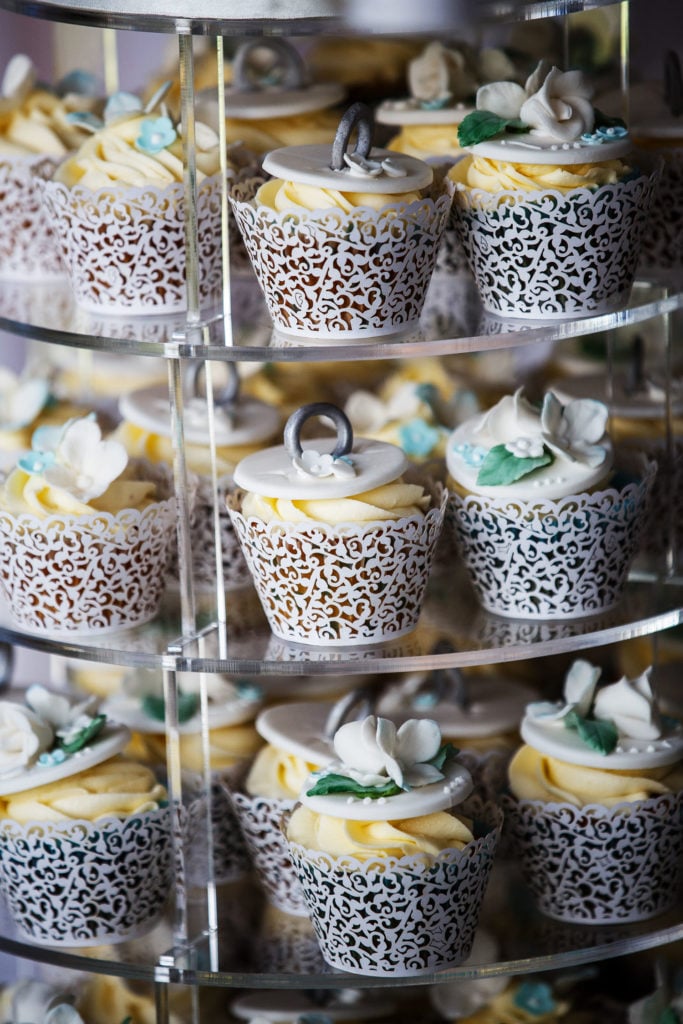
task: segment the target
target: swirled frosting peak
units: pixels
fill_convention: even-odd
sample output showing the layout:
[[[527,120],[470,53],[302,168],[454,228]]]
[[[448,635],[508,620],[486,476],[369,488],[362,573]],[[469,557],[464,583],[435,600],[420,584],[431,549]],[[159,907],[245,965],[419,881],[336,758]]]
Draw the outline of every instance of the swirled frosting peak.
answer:
[[[491,410],[464,423],[452,433],[447,452],[448,469],[455,481],[470,490],[484,495],[526,498],[559,498],[592,487],[606,475],[612,464],[612,446],[605,432],[609,411],[603,403],[588,399],[579,399],[563,404],[552,391],[547,393],[540,409],[529,403],[520,388],[514,395],[504,397]]]

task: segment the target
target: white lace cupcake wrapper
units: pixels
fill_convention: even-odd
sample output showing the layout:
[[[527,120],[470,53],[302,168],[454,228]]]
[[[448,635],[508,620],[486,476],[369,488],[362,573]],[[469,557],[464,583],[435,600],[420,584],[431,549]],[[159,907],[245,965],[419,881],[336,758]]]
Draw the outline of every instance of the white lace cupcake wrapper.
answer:
[[[188,797],[183,829],[183,847],[187,854],[187,873],[190,884],[203,886],[212,879],[219,885],[240,879],[252,870],[251,860],[238,819],[234,809],[229,786],[219,773],[214,773],[211,786],[210,801],[206,796]],[[208,829],[206,824],[211,821],[211,867],[207,842]]]
[[[655,199],[651,207],[643,240],[639,267],[649,269],[680,269],[683,265],[683,150],[667,147],[653,151],[664,159]]]
[[[489,611],[508,617],[546,619],[579,617],[595,614],[614,606],[620,598],[631,561],[637,553],[657,465],[650,461],[641,479],[622,488],[570,496],[563,499],[526,501],[497,499],[473,495],[463,497],[451,493],[446,520],[455,533],[458,548],[481,603]]]
[[[2,232],[0,236],[0,279],[25,281],[64,277],[67,271],[61,257],[59,242],[52,223],[43,208],[38,182],[51,177],[60,161],[49,157],[38,156],[15,160],[6,158],[0,159],[0,215],[2,219]]]
[[[505,832],[521,864],[525,881],[541,912],[565,922],[601,924],[627,923],[648,919],[676,905],[680,896],[683,868],[683,792],[665,794],[610,808],[598,805],[577,808],[570,804],[547,804],[504,797]]]
[[[79,186],[69,189],[56,181],[43,184],[43,201],[52,220],[57,226],[64,262],[68,270],[75,299],[80,306],[95,313],[157,314],[184,311],[187,304],[185,274],[184,186],[181,182],[162,189],[151,185],[139,188],[104,188],[95,192]],[[221,221],[220,178],[215,176],[202,182],[198,190],[197,204],[200,299],[205,302],[218,300],[221,287]]]
[[[426,974],[462,963],[469,955],[499,836],[502,819],[501,812],[487,804],[481,812],[490,831],[468,844],[463,850],[445,850],[434,859],[410,856],[363,862],[350,856],[336,857],[290,843],[290,853],[296,868],[323,956],[330,966],[358,974],[399,977]]]
[[[163,910],[171,886],[172,870],[171,823],[168,807],[120,820],[111,817],[100,821],[34,822],[24,826],[6,819],[0,828],[0,886],[18,929],[31,940],[40,943],[85,946],[118,941],[152,926]]]
[[[170,548],[175,536],[175,500],[169,497],[154,503],[142,511],[127,509],[116,514],[100,513],[84,516],[54,515],[41,519],[31,515],[14,515],[0,510],[0,592],[8,602],[12,618],[21,627],[53,635],[88,634],[122,629],[146,622],[157,613],[162,596]],[[146,479],[157,479],[162,493],[170,491],[170,476],[162,468],[146,466]]]
[[[412,630],[417,623],[429,575],[433,553],[442,528],[447,492],[441,491],[441,503],[422,516],[368,524],[267,524],[255,518],[246,519],[237,509],[238,497],[232,497],[230,512],[244,555],[272,632],[283,640],[326,645],[354,645],[398,637]]]
[[[347,214],[340,210],[296,214],[255,207],[252,201],[260,181],[235,184],[231,196],[232,209],[267,303],[274,326],[285,333],[342,339],[411,330],[418,325],[429,281],[433,271],[451,203],[450,184],[434,189],[434,198],[398,205],[383,213],[362,206]]]
[[[286,913],[298,916],[306,916],[308,912],[297,874],[289,856],[289,850],[281,829],[281,821],[284,812],[292,810],[297,801],[259,797],[252,797],[242,792],[232,792],[232,799],[245,841],[260,882],[269,901]]]
[[[594,189],[580,188],[564,194],[551,190],[528,193],[511,190],[492,195],[477,189],[456,192],[453,204],[453,217],[486,311],[502,315],[539,318],[567,318],[583,315],[599,315],[622,307],[628,300],[657,183],[658,171]]]

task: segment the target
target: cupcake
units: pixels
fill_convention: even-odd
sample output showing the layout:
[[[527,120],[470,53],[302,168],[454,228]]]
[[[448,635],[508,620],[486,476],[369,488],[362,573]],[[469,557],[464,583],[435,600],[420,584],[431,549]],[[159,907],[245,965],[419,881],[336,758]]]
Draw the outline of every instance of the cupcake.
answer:
[[[379,992],[375,993],[362,990],[345,988],[338,990],[323,990],[313,993],[289,991],[275,992],[262,991],[245,994],[233,1001],[230,1008],[232,1015],[240,1021],[258,1021],[264,1024],[334,1024],[344,1022],[355,1024],[367,1024],[371,1021],[385,1020],[389,1017],[394,1020],[395,1004],[389,996]]]
[[[637,552],[655,470],[654,463],[620,454],[618,460],[606,431],[608,411],[604,404],[586,398],[563,404],[551,390],[545,395],[541,410],[527,402],[521,390],[503,398],[492,409],[465,422],[452,433],[447,450],[449,485],[453,485],[449,511],[458,547],[478,596],[485,608],[500,615],[525,618],[566,618],[594,614],[618,603],[632,559]]]
[[[49,215],[57,229],[77,305],[94,313],[157,314],[183,311],[187,308],[183,147],[178,127],[164,111],[154,113],[165,92],[163,87],[144,108],[138,98],[127,93],[115,93],[106,104],[103,123],[91,119],[86,123],[93,130],[77,151],[60,165],[51,180],[43,185],[43,197]],[[212,129],[200,122],[195,123],[197,198],[198,298],[203,304],[219,299],[221,280],[220,233],[220,165],[218,137]]]
[[[152,925],[163,909],[171,881],[170,820],[166,792],[149,769],[119,756],[129,739],[128,730],[93,712],[91,701],[72,705],[69,700],[35,685],[26,690],[26,705],[0,701],[0,728],[5,739],[0,765],[0,886],[18,930],[33,941],[44,944],[93,945],[120,940]]]
[[[243,43],[234,55],[232,83],[226,90],[225,103],[228,116],[225,123],[227,144],[241,144],[253,155],[255,162],[271,150],[286,146],[305,144],[329,144],[333,142],[338,122],[338,114],[330,109],[342,101],[345,94],[344,88],[334,83],[311,83],[303,60],[295,48],[283,38],[259,38]],[[198,106],[199,115],[218,131],[218,107],[215,88],[200,94]]]
[[[212,424],[210,420],[206,395],[202,394],[199,371],[191,371],[191,391],[183,403],[184,449],[187,469],[197,477],[197,490],[191,509],[190,541],[194,582],[201,588],[216,591],[216,549],[214,532],[217,500],[220,532],[222,581],[226,589],[242,586],[251,580],[225,505],[226,493],[231,484],[234,468],[241,459],[272,441],[281,424],[278,412],[265,403],[238,395],[238,378],[233,364],[226,364],[231,372],[228,383],[214,394]],[[173,461],[172,425],[169,414],[167,387],[154,386],[135,391],[123,397],[119,406],[123,420],[113,436],[124,445],[130,456],[142,457],[171,468]],[[212,470],[215,461],[217,483],[215,495]],[[170,571],[177,576],[177,566]]]
[[[472,792],[470,773],[454,760],[450,746],[442,744],[438,727],[434,721],[406,721],[398,731],[389,720],[370,716],[362,721],[344,724],[335,734],[334,747],[339,761],[311,776],[300,794],[300,802],[285,825],[287,840],[324,958],[333,967],[370,976],[408,976],[429,973],[460,964],[469,955],[499,833],[493,818],[483,824],[451,812]]]
[[[520,729],[524,743],[509,766],[510,799],[504,804],[507,824],[527,884],[541,912],[562,921],[593,924],[646,920],[676,904],[680,893],[683,838],[681,811],[683,804],[683,727],[679,720],[660,716],[647,674],[597,688],[601,670],[583,661],[574,662],[566,677],[563,701],[530,704]]]
[[[344,340],[413,331],[417,326],[451,202],[448,186],[442,182],[433,185],[433,171],[428,165],[411,157],[372,148],[372,116],[368,108],[359,103],[348,109],[341,121],[333,146],[297,146],[271,151],[263,161],[263,169],[274,177],[264,184],[255,181],[234,185],[230,201],[275,327],[286,335]],[[353,152],[347,152],[351,131],[359,126],[359,139]]]
[[[572,1019],[570,1012],[571,1004],[569,1000],[559,997],[547,981],[533,979],[511,980],[496,977],[447,984],[433,988],[433,1001],[444,1019],[462,1024],[555,1024],[560,1021]]]
[[[232,683],[221,675],[189,673],[179,673],[176,697],[177,735],[172,754],[180,772],[184,807],[185,867],[190,883],[202,884],[211,876],[219,885],[240,877],[250,870],[249,856],[230,799],[231,790],[243,773],[244,767],[263,744],[253,725],[253,720],[261,705],[261,691],[252,683]],[[142,670],[127,677],[120,692],[103,703],[102,710],[113,719],[126,725],[132,732],[129,754],[164,776],[169,755],[166,725],[167,710],[161,673]],[[210,773],[210,788],[205,777],[207,763]],[[211,848],[206,844],[210,830]]]
[[[496,82],[478,89],[475,111],[460,124],[459,140],[471,153],[448,172],[457,187],[452,208],[454,218],[486,311],[513,317],[562,318],[603,314],[622,308],[628,301],[658,174],[641,171],[632,154],[633,145],[626,128],[596,111],[590,101],[591,91],[578,71],[562,72],[541,62],[523,87],[512,82]]]
[[[138,984],[134,989],[122,979],[115,976],[89,975],[78,993],[76,1003],[78,1010],[83,1016],[84,1024],[157,1024],[157,1013],[154,996],[151,992],[147,992]],[[169,1003],[168,1024],[188,1024],[191,1019],[191,997],[188,992],[179,986],[167,986]],[[71,1024],[70,1020],[62,1024]]]
[[[23,281],[59,277],[65,273],[59,250],[59,240],[53,224],[42,208],[40,191],[36,182],[50,177],[59,163],[79,141],[79,130],[68,121],[71,113],[85,113],[95,105],[92,96],[66,90],[61,94],[37,84],[35,68],[27,56],[18,54],[11,59],[5,70],[0,88],[0,210],[4,231],[0,242],[0,278]],[[67,85],[74,83],[72,75]],[[78,84],[84,84],[82,75]]]
[[[293,809],[306,779],[311,772],[329,763],[333,758],[331,744],[325,738],[325,725],[333,706],[327,702],[294,702],[263,710],[256,720],[256,730],[267,743],[257,754],[242,783],[232,791],[232,798],[253,863],[267,897],[276,907],[290,914],[305,916],[308,910],[280,827],[282,814]]]
[[[175,505],[168,476],[146,462],[128,460],[124,447],[114,441],[104,441],[93,415],[70,421],[62,428],[42,428],[34,433],[32,451],[23,454],[0,488],[0,544],[1,591],[18,626],[45,633],[71,635],[123,628],[150,620],[158,611],[175,521]]]
[[[230,513],[272,632],[281,639],[312,644],[361,644],[399,637],[415,628],[427,583],[431,561],[442,524],[445,494],[435,502],[423,485],[409,483],[402,477],[408,463],[402,451],[393,445],[354,437],[349,421],[337,406],[317,402],[299,410],[286,422],[284,445],[254,454],[238,464],[233,478],[243,493],[231,496]],[[330,417],[337,429],[337,439],[316,439],[304,451],[299,434],[304,423],[313,416]]]
[[[46,982],[35,980],[23,980],[4,989],[0,994],[0,1019],[7,1024],[91,1024],[80,1016],[74,1005],[76,997],[74,993],[56,987]]]

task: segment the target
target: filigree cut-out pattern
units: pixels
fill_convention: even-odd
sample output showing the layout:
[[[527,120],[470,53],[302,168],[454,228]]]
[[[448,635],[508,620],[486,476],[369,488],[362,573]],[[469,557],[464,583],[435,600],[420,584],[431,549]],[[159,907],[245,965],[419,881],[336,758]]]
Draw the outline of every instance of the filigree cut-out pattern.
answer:
[[[683,865],[683,828],[681,824],[683,792],[665,794],[608,808],[599,804],[578,808],[568,804],[544,804],[538,801],[518,801],[504,797],[505,832],[520,859],[525,880],[539,907],[545,914],[564,921],[580,923],[626,923],[650,918],[676,904],[680,895]]]
[[[446,184],[431,197],[409,204],[397,204],[379,212],[360,207],[347,214],[340,210],[292,213],[252,205],[258,182],[235,184],[231,194],[232,208],[276,328],[288,333],[344,338],[409,330],[417,326],[450,207],[451,197]]]
[[[59,161],[41,156],[23,159],[0,161],[0,210],[3,228],[0,238],[0,278],[25,280],[33,278],[65,277],[66,269],[61,258],[58,240],[49,217],[43,208],[40,191],[36,184],[38,180],[51,178]]]
[[[489,810],[496,826],[483,837],[475,839],[462,850],[445,850],[428,864],[421,856],[390,857],[364,862],[350,856],[336,857],[290,844],[290,850],[324,958],[330,965],[353,973],[395,977],[424,974],[461,963],[469,955],[499,835],[501,815]]]
[[[284,812],[292,810],[296,801],[261,797],[252,797],[242,792],[233,792],[232,798],[248,850],[262,886],[271,902],[286,913],[301,916],[307,916],[307,910],[296,872],[291,862],[288,847],[281,829],[281,820]]]
[[[21,626],[38,631],[59,634],[88,633],[128,627],[148,621],[156,614],[162,596],[170,545],[175,537],[175,500],[169,497],[154,503],[142,511],[127,509],[114,515],[102,512],[84,516],[55,514],[42,519],[29,514],[14,515],[0,511],[0,591],[9,605],[13,619]],[[161,493],[169,494],[170,476],[160,468],[147,467],[144,479],[159,479]]]
[[[183,844],[187,854],[187,874],[192,884],[203,885],[213,879],[220,885],[241,878],[251,870],[249,855],[235,811],[232,804],[228,786],[217,772],[212,781],[209,796],[198,796],[188,802]],[[207,842],[209,820],[212,843],[211,866]],[[191,779],[190,788],[201,789],[201,778]]]
[[[201,588],[215,588],[216,580],[213,485],[210,478],[199,476],[190,514],[190,541],[192,553],[193,578],[196,585]],[[230,477],[218,481],[218,494],[221,549],[221,563],[223,583],[226,590],[241,587],[251,582],[251,577],[243,555],[241,547],[225,505],[227,489],[231,482]],[[176,580],[179,574],[176,549],[175,548],[168,574]]]
[[[619,490],[612,489],[555,500],[515,501],[471,495],[464,498],[454,493],[450,496],[448,519],[454,530],[460,552],[480,601],[487,610],[506,616],[536,618],[569,618],[597,613],[612,607],[619,600],[631,561],[637,552],[657,466],[650,462],[642,479]]]
[[[162,912],[170,889],[172,860],[170,837],[171,822],[168,807],[122,820],[111,818],[96,822],[74,821],[20,824],[5,819],[0,830],[0,871],[3,889],[17,927],[34,941],[50,944],[91,945],[120,939],[150,925]]]
[[[680,269],[683,265],[683,152],[668,147],[664,150],[656,151],[663,159],[663,165],[656,196],[656,201],[652,204],[642,245],[640,267],[648,269]]]
[[[595,189],[577,189],[566,194],[551,190],[528,193],[510,190],[492,195],[479,189],[456,191],[453,204],[453,220],[457,228],[486,310],[503,315],[556,318],[605,313],[622,307],[628,300],[658,176],[656,172]]]
[[[185,259],[184,186],[180,182],[161,189],[150,186],[124,189],[104,188],[95,192],[78,186],[68,189],[56,181],[43,184],[43,199],[58,229],[64,261],[69,269],[74,296],[79,305],[94,312],[121,311],[131,314],[150,314],[182,311],[186,308]],[[200,300],[207,303],[220,297],[221,282],[221,220],[220,179],[215,176],[202,182],[197,193],[197,218]]]
[[[417,623],[429,575],[433,553],[441,531],[446,499],[445,492],[440,505],[423,514],[400,520],[358,524],[266,523],[254,517],[247,520],[234,506],[239,499],[231,499],[231,515],[258,594],[273,633],[283,639],[318,644],[361,644],[384,638],[391,639],[410,631]]]

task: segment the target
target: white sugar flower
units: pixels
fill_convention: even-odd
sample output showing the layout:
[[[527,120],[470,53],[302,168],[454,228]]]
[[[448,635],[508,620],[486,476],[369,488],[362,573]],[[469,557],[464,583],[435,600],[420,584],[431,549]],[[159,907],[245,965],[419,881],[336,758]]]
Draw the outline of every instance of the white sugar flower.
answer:
[[[0,777],[8,777],[19,773],[34,763],[42,752],[50,748],[54,738],[53,731],[49,724],[31,710],[7,701],[0,701]]]
[[[541,437],[541,421],[539,411],[530,404],[523,394],[523,389],[519,388],[512,396],[505,396],[483,416],[481,422],[474,432],[478,435],[486,435],[492,444],[507,443],[511,437],[515,438],[524,437],[530,439]]]
[[[45,468],[43,474],[50,483],[70,492],[85,502],[103,494],[114,480],[121,475],[127,464],[128,458],[124,445],[112,440],[103,440],[100,428],[94,418],[85,417],[71,421],[64,430],[54,452],[54,462]]]
[[[579,399],[571,401],[564,407],[552,392],[548,392],[545,397],[541,415],[541,424],[543,441],[556,456],[573,462],[577,461],[592,467],[598,467],[607,458],[607,451],[604,445],[597,444],[604,438],[608,415],[608,409],[603,403],[589,399]]]
[[[22,379],[6,368],[0,368],[0,429],[7,430],[16,430],[32,422],[45,406],[49,396],[49,386],[45,380],[37,378]]]
[[[344,457],[335,458],[329,453],[322,454],[312,449],[305,449],[300,456],[295,456],[292,460],[294,466],[303,474],[310,477],[323,478],[332,477],[344,479],[355,477],[355,470],[351,462]]]
[[[82,722],[77,731],[87,726],[96,712],[96,697],[90,697],[75,704],[71,703],[68,698],[52,692],[39,685],[31,685],[26,692],[26,702],[30,709],[34,712],[60,736],[66,731],[72,731],[75,722]]]
[[[387,719],[370,715],[364,721],[347,723],[338,730],[334,738],[334,748],[341,762],[340,772],[347,775],[363,786],[381,786],[392,780],[401,788],[406,789],[438,781],[444,777],[442,772],[428,762],[438,754],[441,743],[441,735],[437,723],[431,720],[408,720],[397,730],[393,722]]]
[[[632,681],[624,677],[615,683],[600,690],[595,698],[594,713],[596,718],[613,722],[622,736],[635,739],[651,740],[659,738],[662,734],[661,719],[650,682],[649,669],[639,677]]]
[[[522,106],[519,113],[520,119],[531,128],[531,134],[541,136],[560,143],[573,141],[593,130],[595,117],[591,101],[592,91],[585,81],[580,71],[561,72],[556,66],[547,71],[541,62],[526,84],[527,99]]]
[[[543,443],[541,437],[520,437],[511,442],[508,442],[505,446],[506,450],[518,458],[537,458],[543,455],[544,449]]]
[[[421,412],[422,403],[415,384],[407,383],[402,386],[385,402],[370,392],[361,390],[352,394],[345,405],[344,411],[351,422],[355,432],[361,436],[365,433],[375,433],[391,422],[411,419]]]
[[[66,993],[45,982],[32,980],[20,982],[7,992],[10,1002],[9,1010],[11,1021],[26,1024],[83,1024],[83,1019],[71,1004],[72,997]]]
[[[593,701],[596,685],[601,674],[601,669],[582,659],[577,659],[571,666],[565,678],[564,691],[564,704],[557,702],[534,702],[528,706],[527,713],[536,720],[542,720],[544,724],[563,725],[566,717],[573,711],[583,718],[589,714]]]

